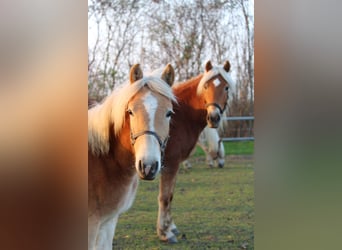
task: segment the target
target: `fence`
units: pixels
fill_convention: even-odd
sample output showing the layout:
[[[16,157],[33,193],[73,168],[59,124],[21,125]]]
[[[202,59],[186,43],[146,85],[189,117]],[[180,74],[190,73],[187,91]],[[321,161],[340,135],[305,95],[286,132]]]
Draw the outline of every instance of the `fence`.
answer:
[[[254,116],[239,116],[241,117],[236,116],[238,117],[223,117],[224,120],[229,121],[252,121],[250,122],[249,123],[249,135],[253,134],[252,133],[252,122],[254,122]],[[253,141],[255,140],[254,136],[248,136],[246,137],[222,137],[221,140],[224,141]]]

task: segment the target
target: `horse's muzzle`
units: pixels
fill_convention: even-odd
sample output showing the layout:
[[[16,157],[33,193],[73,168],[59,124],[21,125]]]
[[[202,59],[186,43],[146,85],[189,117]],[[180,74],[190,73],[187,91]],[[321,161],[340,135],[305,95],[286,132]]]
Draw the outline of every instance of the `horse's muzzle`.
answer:
[[[207,116],[207,123],[208,127],[213,128],[218,128],[221,118],[221,117],[219,113],[209,113]]]
[[[143,163],[140,159],[138,168],[139,172],[139,177],[144,180],[154,180],[156,177],[158,173],[158,170],[159,162],[157,161],[151,164],[147,164]]]

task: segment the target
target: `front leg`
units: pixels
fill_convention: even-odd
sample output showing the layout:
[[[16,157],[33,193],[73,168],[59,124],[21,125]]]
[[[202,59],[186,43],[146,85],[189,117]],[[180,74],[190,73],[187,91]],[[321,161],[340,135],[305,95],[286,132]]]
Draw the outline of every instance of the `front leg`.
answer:
[[[205,152],[206,156],[206,160],[208,167],[213,168],[214,166],[214,162],[212,157],[210,153],[209,152]]]
[[[115,217],[106,220],[101,223],[97,237],[96,242],[96,250],[112,250],[113,248],[112,243],[113,245],[113,240],[115,232],[116,225],[118,220],[118,215],[113,216]]]
[[[100,226],[100,220],[98,216],[94,215],[88,215],[88,250],[96,250],[96,241],[98,234]]]
[[[179,164],[174,165],[169,165],[164,168],[161,177],[160,181],[159,200],[159,205],[157,225],[157,232],[160,240],[165,241],[169,243],[176,243],[177,239],[176,237],[179,233],[176,226],[173,221],[171,214],[171,206],[176,179],[177,171],[178,173]]]

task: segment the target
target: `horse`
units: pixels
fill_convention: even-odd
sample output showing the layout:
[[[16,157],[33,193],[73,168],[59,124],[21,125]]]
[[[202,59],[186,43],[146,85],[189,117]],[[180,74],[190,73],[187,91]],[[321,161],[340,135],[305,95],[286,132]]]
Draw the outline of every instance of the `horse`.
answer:
[[[170,243],[176,243],[179,232],[171,216],[171,206],[176,179],[180,163],[187,158],[195,146],[199,136],[202,131],[207,125],[212,128],[218,128],[223,113],[227,105],[228,95],[230,84],[234,84],[229,72],[231,67],[229,61],[226,61],[223,66],[213,66],[209,60],[205,65],[205,72],[183,83],[175,85],[172,88],[175,95],[178,101],[178,105],[173,106],[174,111],[170,125],[170,137],[165,152],[164,167],[162,171],[159,185],[157,231],[160,240]]]
[[[208,165],[210,168],[214,167],[216,161],[219,168],[223,168],[225,161],[225,151],[222,140],[221,139],[218,133],[217,129],[207,127],[206,126],[200,135],[197,144],[200,148],[201,147],[204,152],[206,156],[206,161]],[[185,168],[191,168],[191,164],[188,160],[184,160],[183,164]]]
[[[174,70],[169,63],[165,68],[161,77],[152,76],[144,77],[140,67],[138,63],[130,68],[129,81],[114,90],[104,102],[88,110],[88,250],[107,250],[112,249],[112,244],[119,215],[129,209],[134,201],[139,179],[146,180],[154,180],[162,166],[165,147],[168,139],[170,119],[173,109],[173,103],[177,102],[171,88],[174,80]]]

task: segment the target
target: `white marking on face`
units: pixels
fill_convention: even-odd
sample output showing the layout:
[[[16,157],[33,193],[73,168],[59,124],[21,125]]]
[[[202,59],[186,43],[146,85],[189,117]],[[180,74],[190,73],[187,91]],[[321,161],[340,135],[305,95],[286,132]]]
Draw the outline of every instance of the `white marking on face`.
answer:
[[[161,171],[160,170],[160,160],[161,162],[160,146],[158,140],[152,135],[144,135],[139,137],[136,142],[134,146],[136,150],[136,167],[138,171],[139,165],[138,167],[139,161],[142,161],[146,167],[144,169],[146,176],[150,171],[151,167],[155,162],[159,162],[157,172]],[[158,106],[158,99],[149,92],[142,97],[142,102],[147,114],[148,122],[148,126],[145,130],[156,132],[154,124],[157,110]]]
[[[219,79],[215,79],[213,82],[215,86],[216,87],[220,85],[221,81]]]
[[[154,123],[155,115],[157,110],[158,102],[156,98],[149,92],[141,99],[143,100],[143,104],[148,115],[149,123],[149,130],[154,131]]]
[[[208,114],[212,116],[215,115],[220,115],[220,113],[219,109],[215,106],[212,106],[212,105],[208,107],[207,110]]]

